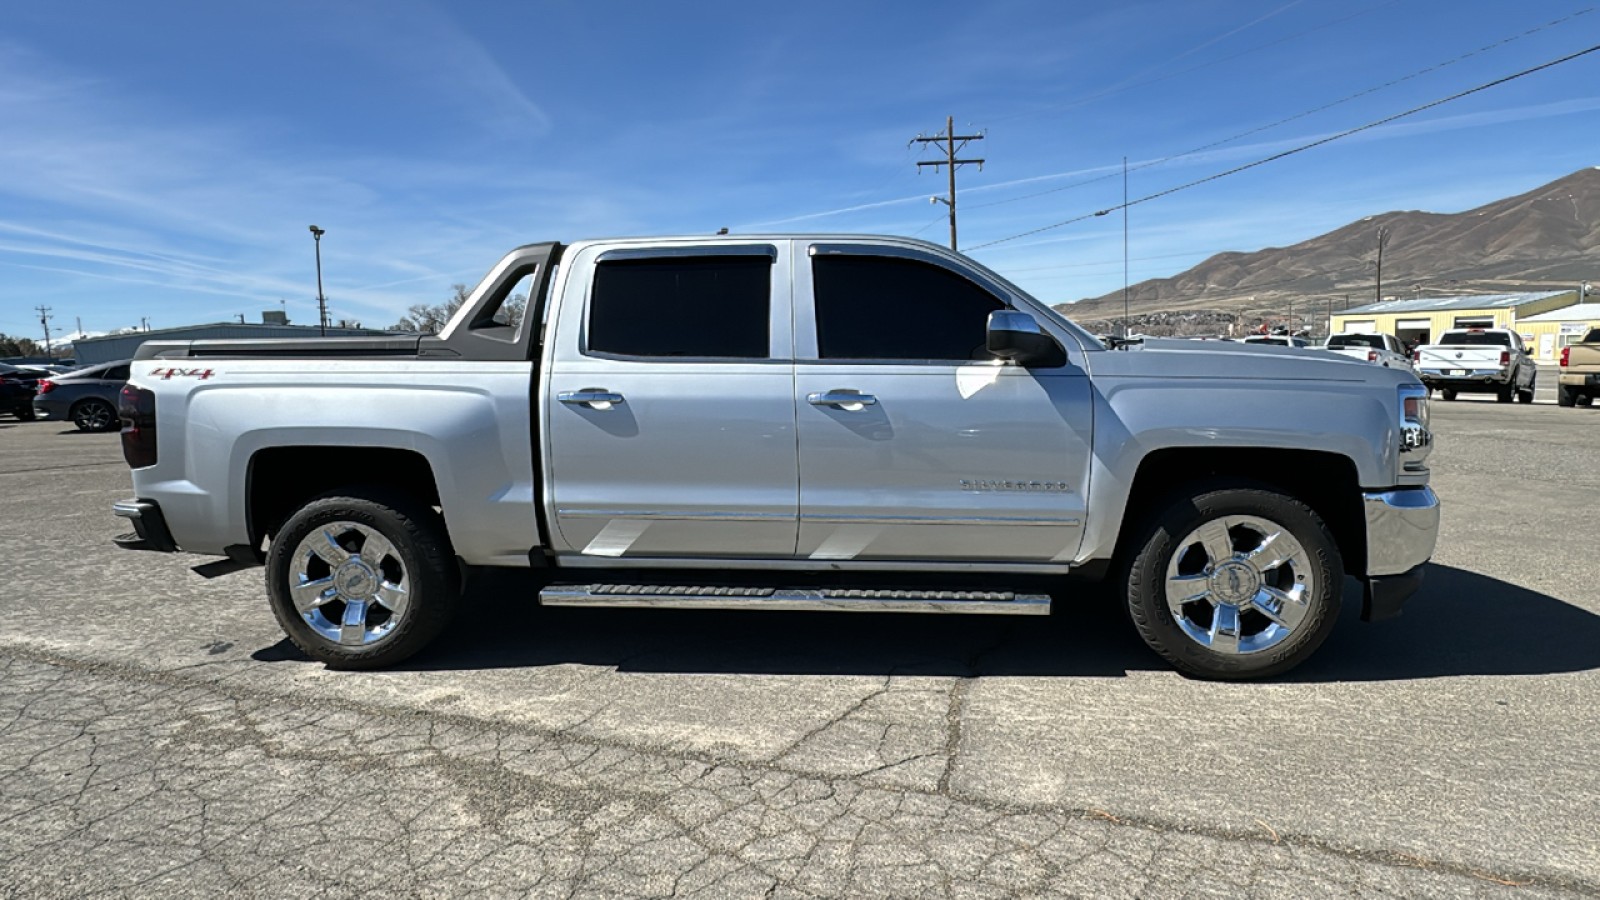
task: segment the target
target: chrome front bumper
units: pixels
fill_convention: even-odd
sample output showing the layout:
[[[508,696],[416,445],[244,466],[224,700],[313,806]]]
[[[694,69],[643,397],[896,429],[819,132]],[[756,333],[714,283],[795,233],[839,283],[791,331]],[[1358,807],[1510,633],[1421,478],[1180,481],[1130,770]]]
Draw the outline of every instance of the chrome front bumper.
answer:
[[[1363,497],[1367,532],[1367,576],[1391,576],[1406,573],[1428,561],[1436,548],[1440,515],[1439,499],[1429,486],[1416,488],[1399,488],[1365,493]]]

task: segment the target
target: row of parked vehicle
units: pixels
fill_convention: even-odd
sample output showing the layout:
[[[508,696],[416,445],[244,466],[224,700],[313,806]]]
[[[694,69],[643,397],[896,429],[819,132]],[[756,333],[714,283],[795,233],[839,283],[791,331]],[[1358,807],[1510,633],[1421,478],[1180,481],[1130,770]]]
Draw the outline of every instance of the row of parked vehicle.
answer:
[[[17,366],[0,363],[0,414],[7,414],[25,421],[40,419],[70,421],[80,430],[88,432],[111,431],[119,427],[117,405],[119,393],[129,377],[129,361],[124,360],[75,369],[58,366]]]
[[[1411,370],[1428,389],[1439,391],[1447,402],[1464,393],[1493,393],[1499,402],[1533,402],[1538,370],[1519,333],[1511,329],[1467,328],[1445,331],[1437,342],[1409,350],[1393,335],[1374,333],[1336,333],[1321,345],[1297,335],[1258,335],[1245,338],[1245,342],[1324,350],[1390,368]],[[1574,405],[1564,385],[1561,391],[1562,405]]]

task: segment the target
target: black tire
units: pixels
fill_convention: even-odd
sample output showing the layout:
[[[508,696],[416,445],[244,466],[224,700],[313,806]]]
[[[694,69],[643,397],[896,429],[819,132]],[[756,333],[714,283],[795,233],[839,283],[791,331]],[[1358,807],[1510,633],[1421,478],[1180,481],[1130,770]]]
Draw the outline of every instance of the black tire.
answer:
[[[119,420],[115,408],[106,401],[96,398],[91,398],[79,402],[70,409],[69,416],[80,431],[89,432],[105,432],[119,426]]]
[[[1449,401],[1455,401],[1457,398],[1457,392],[1452,389],[1443,389],[1441,393],[1444,400]]]
[[[1577,393],[1565,385],[1557,384],[1557,402],[1559,407],[1574,407]]]
[[[460,600],[460,575],[444,523],[438,513],[406,496],[380,489],[344,488],[312,500],[288,519],[273,539],[266,563],[267,588],[273,613],[289,639],[306,654],[334,669],[374,669],[393,665],[419,652],[447,626]],[[384,565],[398,562],[406,601],[403,613],[392,613],[381,605],[372,607],[374,613],[389,615],[379,625],[391,625],[388,631],[365,645],[348,645],[325,635],[297,607],[290,588],[301,542],[318,530],[339,531],[347,527],[373,529],[390,543],[394,552]],[[341,621],[347,604],[340,598],[316,608],[324,623],[330,607]],[[338,573],[325,563],[330,583]],[[389,584],[389,574],[383,573],[378,581]],[[342,548],[354,555],[358,548],[347,545]]]
[[[1136,630],[1150,647],[1185,675],[1203,679],[1232,681],[1265,678],[1284,673],[1303,662],[1323,643],[1337,622],[1343,588],[1343,566],[1337,546],[1323,521],[1308,505],[1269,488],[1237,482],[1197,485],[1191,492],[1171,497],[1164,511],[1136,538],[1134,553],[1124,568],[1127,607]],[[1246,516],[1267,521],[1291,535],[1306,550],[1305,570],[1312,586],[1305,591],[1303,618],[1281,642],[1256,652],[1226,653],[1202,645],[1179,625],[1166,600],[1168,570],[1176,554],[1188,552],[1190,545],[1179,544],[1208,522],[1230,516]]]
[[[1577,406],[1586,407],[1590,407],[1593,403],[1594,398],[1593,395],[1585,394],[1577,396],[1575,401]]]
[[[33,409],[28,408],[18,409],[14,414],[19,421],[35,421],[37,416]]]
[[[1519,403],[1526,404],[1530,404],[1534,401],[1536,389],[1536,377],[1531,379],[1527,388],[1518,390],[1516,398]]]
[[[1496,401],[1499,403],[1511,403],[1514,397],[1515,391],[1515,386],[1514,381],[1498,389],[1496,393]]]

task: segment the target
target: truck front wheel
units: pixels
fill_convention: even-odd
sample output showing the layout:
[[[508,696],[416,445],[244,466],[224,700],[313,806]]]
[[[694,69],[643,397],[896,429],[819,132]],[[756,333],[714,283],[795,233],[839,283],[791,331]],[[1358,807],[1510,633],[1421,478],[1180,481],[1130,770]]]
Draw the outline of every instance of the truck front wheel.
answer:
[[[1328,636],[1337,621],[1343,584],[1342,562],[1329,530],[1313,510],[1291,497],[1269,489],[1236,485],[1213,485],[1175,499],[1146,531],[1127,570],[1127,603],[1134,625],[1148,645],[1183,673],[1204,679],[1241,680],[1279,675],[1306,660]]]
[[[266,565],[267,587],[274,615],[291,641],[307,655],[335,669],[370,669],[391,665],[415,654],[447,625],[460,596],[459,576],[445,526],[437,513],[405,496],[374,489],[342,490],[312,500],[290,518],[273,538]]]

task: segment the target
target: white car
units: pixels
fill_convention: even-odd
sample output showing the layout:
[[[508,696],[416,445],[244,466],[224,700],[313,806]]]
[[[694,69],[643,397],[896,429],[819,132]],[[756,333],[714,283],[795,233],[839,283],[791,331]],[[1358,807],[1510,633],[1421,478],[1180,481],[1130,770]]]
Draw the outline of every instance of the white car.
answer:
[[[1387,334],[1373,333],[1341,333],[1330,336],[1323,348],[1330,352],[1388,367],[1414,371],[1411,359],[1396,337]]]

